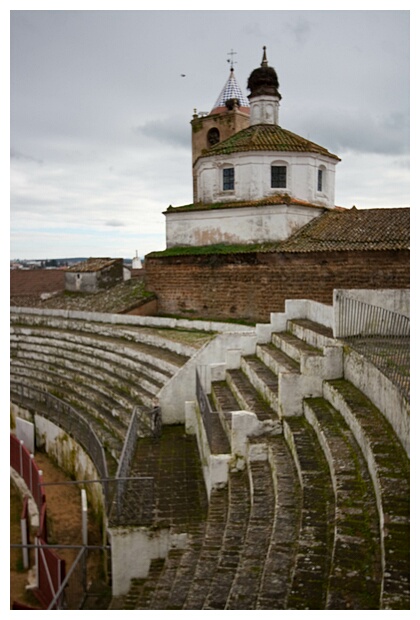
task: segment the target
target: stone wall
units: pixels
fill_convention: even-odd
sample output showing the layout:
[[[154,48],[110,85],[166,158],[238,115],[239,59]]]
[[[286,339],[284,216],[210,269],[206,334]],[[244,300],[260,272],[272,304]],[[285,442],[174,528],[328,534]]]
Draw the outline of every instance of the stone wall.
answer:
[[[333,304],[333,290],[338,288],[391,289],[409,288],[409,250],[395,251],[379,251],[299,253],[287,253],[264,252],[236,254],[224,254],[154,257],[147,257],[145,268],[147,289],[157,294],[159,314],[218,319],[239,319],[262,322],[269,321],[271,312],[284,312],[286,299],[309,299],[327,304]]]

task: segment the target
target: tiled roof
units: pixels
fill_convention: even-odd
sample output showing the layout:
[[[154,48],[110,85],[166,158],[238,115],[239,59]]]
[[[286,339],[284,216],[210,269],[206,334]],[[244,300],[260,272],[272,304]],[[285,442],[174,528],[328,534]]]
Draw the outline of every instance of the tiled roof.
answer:
[[[202,158],[215,155],[226,155],[237,152],[249,151],[308,152],[321,154],[340,161],[339,157],[329,152],[327,149],[278,126],[273,124],[261,124],[257,125],[253,125],[238,132],[229,138],[217,144],[202,154]]]
[[[410,210],[406,208],[374,209],[361,210],[336,207],[315,218],[286,240],[277,242],[255,243],[240,245],[229,245],[173,247],[161,252],[153,252],[147,256],[153,257],[160,257],[181,255],[269,253],[299,253],[320,252],[409,250],[410,218]]]
[[[106,267],[110,266],[117,261],[121,261],[121,259],[101,258],[90,258],[85,261],[75,264],[66,271],[73,272],[94,272],[102,270]]]
[[[276,194],[257,200],[246,200],[232,201],[220,203],[211,203],[207,204],[201,203],[194,203],[177,207],[169,206],[165,214],[183,211],[202,211],[220,209],[251,208],[256,208],[268,205],[278,205],[282,204],[303,206],[307,207],[311,207],[319,209],[327,209],[327,207],[313,204],[303,200],[293,198],[287,194]]]
[[[230,72],[229,77],[225,84],[214,105],[211,113],[213,113],[219,109],[225,107],[225,102],[231,99],[237,99],[240,107],[244,107],[249,108],[249,103],[247,99],[243,94],[236,80],[233,69],[231,69]]]
[[[65,287],[65,270],[51,269],[36,269],[32,270],[14,270],[10,271],[10,296],[31,295],[39,295],[43,293],[51,293],[59,291],[64,291]]]
[[[353,208],[349,210],[327,212],[310,222],[282,243],[280,250],[284,252],[344,251],[367,250],[393,250],[410,249],[410,212],[409,208],[372,209],[360,210]]]

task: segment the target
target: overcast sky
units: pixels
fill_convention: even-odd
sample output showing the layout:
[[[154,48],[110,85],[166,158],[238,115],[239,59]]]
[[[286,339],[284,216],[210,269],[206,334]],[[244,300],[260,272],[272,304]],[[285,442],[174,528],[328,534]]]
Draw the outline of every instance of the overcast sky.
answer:
[[[323,146],[343,159],[336,167],[336,204],[347,208],[404,207],[409,204],[410,11],[184,11],[117,11],[19,11],[10,13],[10,63],[11,161],[10,258],[49,258],[91,256],[129,257],[165,248],[165,219],[162,213],[171,204],[175,206],[192,203],[191,140],[192,111],[210,111],[229,74],[228,54],[233,49],[235,75],[245,95],[248,75],[260,65],[263,45],[267,46],[268,63],[277,70],[282,98],[278,124]]]

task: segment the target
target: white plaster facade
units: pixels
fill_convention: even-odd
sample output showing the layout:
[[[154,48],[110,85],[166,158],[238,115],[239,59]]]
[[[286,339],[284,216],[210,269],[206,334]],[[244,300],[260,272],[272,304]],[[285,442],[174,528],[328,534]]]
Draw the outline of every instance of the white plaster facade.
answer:
[[[178,211],[166,213],[166,243],[168,248],[176,246],[204,246],[218,243],[237,244],[274,242],[288,238],[295,231],[323,212],[323,208],[290,204],[277,204],[251,207],[200,210],[192,211]]]
[[[245,200],[256,200],[281,193],[312,204],[333,208],[335,203],[335,166],[338,161],[319,154],[309,153],[266,151],[260,152],[240,152],[224,156],[220,155],[199,158],[195,166],[197,182],[197,193],[198,201],[206,204]],[[286,188],[271,188],[271,166],[286,166]],[[223,190],[223,168],[234,168],[234,190]],[[318,191],[318,170],[322,170],[322,191]]]

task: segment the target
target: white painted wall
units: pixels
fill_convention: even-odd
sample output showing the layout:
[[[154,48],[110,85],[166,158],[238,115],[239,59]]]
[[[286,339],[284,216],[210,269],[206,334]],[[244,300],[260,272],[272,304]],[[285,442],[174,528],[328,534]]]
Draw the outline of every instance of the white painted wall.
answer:
[[[306,201],[312,204],[329,207],[333,207],[335,199],[335,167],[338,161],[326,156],[314,153],[258,151],[203,157],[199,158],[195,164],[194,171],[197,177],[197,200],[206,204],[243,200],[258,200],[271,195],[287,193],[294,198]],[[271,189],[271,166],[273,165],[287,165],[287,187],[283,189]],[[223,191],[223,167],[235,167],[235,189],[231,191]],[[323,192],[317,192],[317,171],[321,165],[324,169]]]
[[[410,406],[396,386],[372,364],[363,356],[354,351],[348,351],[344,358],[344,377],[364,393],[381,412],[386,418],[393,428],[409,457],[410,447]]]
[[[306,207],[295,205],[280,204],[255,207],[230,208],[196,211],[166,212],[166,241],[167,247],[182,246],[204,246],[218,243],[237,244],[274,242],[286,239],[293,233],[323,212],[323,208]]]

